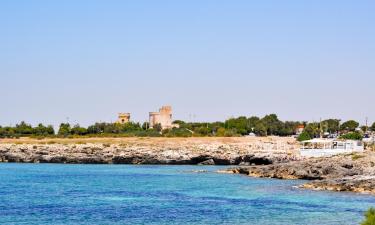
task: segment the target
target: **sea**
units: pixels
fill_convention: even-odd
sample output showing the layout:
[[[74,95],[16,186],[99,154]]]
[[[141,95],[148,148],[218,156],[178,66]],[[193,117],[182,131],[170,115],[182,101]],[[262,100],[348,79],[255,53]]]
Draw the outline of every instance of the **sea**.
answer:
[[[227,168],[222,166],[121,165],[44,164],[32,164],[2,163],[0,167],[0,224],[158,224],[286,224],[310,224],[360,224],[364,217],[364,212],[371,206],[375,207],[375,197],[371,195],[306,190],[296,187],[306,181],[253,178],[242,175],[226,174],[215,172]]]

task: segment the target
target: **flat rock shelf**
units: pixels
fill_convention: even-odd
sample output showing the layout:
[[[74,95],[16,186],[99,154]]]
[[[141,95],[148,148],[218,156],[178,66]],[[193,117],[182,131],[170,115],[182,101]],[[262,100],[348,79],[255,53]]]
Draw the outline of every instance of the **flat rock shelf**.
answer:
[[[253,166],[242,166],[228,169],[224,172],[243,174],[253,177],[262,177],[282,179],[299,179],[308,180],[310,181],[301,185],[299,187],[319,190],[342,191],[348,191],[375,194],[375,153],[370,151],[365,151],[364,153],[351,155],[341,155],[328,158],[318,158],[295,161],[276,163],[271,165]]]

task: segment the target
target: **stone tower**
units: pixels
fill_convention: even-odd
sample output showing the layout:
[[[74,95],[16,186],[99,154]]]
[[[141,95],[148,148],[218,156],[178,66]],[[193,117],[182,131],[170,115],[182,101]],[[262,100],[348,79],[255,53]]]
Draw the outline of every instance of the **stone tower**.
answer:
[[[172,124],[172,107],[170,106],[161,106],[163,107],[159,109],[159,112],[150,112],[149,115],[149,122],[150,128],[152,128],[157,124],[161,124],[162,129],[169,129],[177,126],[173,125],[175,124]]]
[[[119,113],[118,116],[118,121],[117,119],[116,123],[124,124],[129,122],[130,120],[130,113]]]

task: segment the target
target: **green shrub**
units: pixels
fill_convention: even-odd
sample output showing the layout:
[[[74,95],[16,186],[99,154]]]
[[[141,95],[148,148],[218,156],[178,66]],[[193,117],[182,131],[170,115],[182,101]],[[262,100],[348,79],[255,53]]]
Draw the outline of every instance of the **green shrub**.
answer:
[[[298,137],[297,140],[301,142],[302,141],[310,140],[311,138],[310,134],[307,132],[303,131]]]
[[[356,160],[364,157],[363,155],[353,154],[352,156],[352,160]]]
[[[224,134],[225,137],[235,137],[240,136],[240,135],[235,128],[233,129],[227,129]]]
[[[348,133],[343,135],[342,134],[340,138],[342,139],[355,140],[362,140],[362,135],[360,133],[356,132],[350,132]]]
[[[359,125],[359,123],[353,120],[348,120],[350,121],[347,121],[342,124],[341,124],[340,128],[343,132],[343,130],[350,131],[354,131]]]
[[[225,128],[220,127],[220,129],[219,127],[216,133],[216,136],[222,137],[225,136],[225,132],[226,132]]]
[[[159,137],[161,136],[160,132],[156,131],[158,130],[152,129],[147,130],[137,131],[133,133],[135,135],[133,136],[142,137]]]
[[[371,208],[368,209],[365,213],[365,220],[360,224],[363,225],[375,225],[375,209],[371,207]]]
[[[163,132],[163,136],[168,137],[191,137],[193,133],[188,130],[184,128],[174,128],[169,130],[164,130]]]

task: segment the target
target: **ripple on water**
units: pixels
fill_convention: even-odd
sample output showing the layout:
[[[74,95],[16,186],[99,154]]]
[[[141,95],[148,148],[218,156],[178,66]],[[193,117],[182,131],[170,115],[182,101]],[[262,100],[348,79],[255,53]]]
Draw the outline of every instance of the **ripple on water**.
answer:
[[[268,179],[251,178],[239,175],[214,173],[214,171],[225,168],[213,166],[145,166],[123,165],[70,165],[48,164],[0,164],[0,224],[162,224],[357,224],[361,221],[363,212],[370,206],[375,206],[375,200],[374,196],[348,193],[320,192],[294,188],[304,181],[292,181]],[[191,171],[205,171],[197,173]]]

